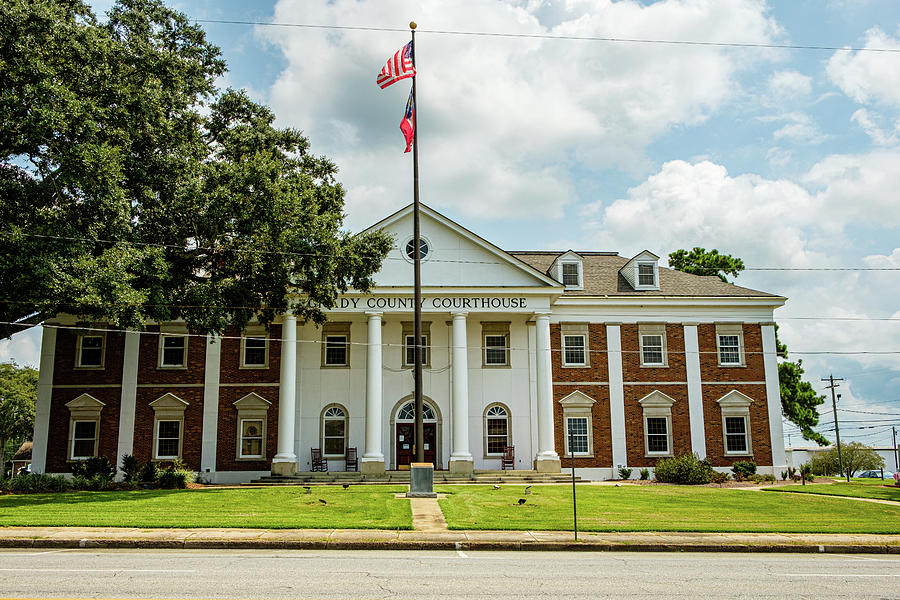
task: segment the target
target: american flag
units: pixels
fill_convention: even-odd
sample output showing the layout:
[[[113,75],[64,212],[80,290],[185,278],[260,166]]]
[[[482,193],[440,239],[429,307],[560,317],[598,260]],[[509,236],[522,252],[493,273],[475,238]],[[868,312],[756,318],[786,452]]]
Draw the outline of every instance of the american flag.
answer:
[[[405,152],[410,152],[414,140],[415,122],[415,109],[413,95],[411,90],[404,116],[400,124],[400,128],[405,138],[407,145]]]
[[[377,84],[383,89],[402,79],[413,77],[416,73],[412,56],[412,41],[402,48],[390,59],[377,77]]]

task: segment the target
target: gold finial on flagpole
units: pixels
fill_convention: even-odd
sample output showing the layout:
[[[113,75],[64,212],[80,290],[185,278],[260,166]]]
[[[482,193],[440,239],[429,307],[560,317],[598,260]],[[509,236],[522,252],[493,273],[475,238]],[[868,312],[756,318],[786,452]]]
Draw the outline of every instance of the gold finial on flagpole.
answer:
[[[417,26],[415,22],[410,22],[409,25],[410,29],[415,30]]]

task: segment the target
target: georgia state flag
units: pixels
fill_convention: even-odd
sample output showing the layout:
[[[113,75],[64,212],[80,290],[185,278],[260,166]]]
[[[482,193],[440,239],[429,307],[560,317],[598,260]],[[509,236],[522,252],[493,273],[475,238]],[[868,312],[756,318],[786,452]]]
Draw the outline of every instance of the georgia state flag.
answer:
[[[407,145],[405,152],[410,152],[414,140],[415,122],[415,109],[412,91],[411,89],[404,116],[400,124],[400,128],[405,138]]]

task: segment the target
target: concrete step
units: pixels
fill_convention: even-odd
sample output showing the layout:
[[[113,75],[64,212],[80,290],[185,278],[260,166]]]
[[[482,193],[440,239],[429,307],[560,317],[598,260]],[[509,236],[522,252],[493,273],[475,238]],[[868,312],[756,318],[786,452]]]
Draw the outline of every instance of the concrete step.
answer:
[[[244,485],[282,486],[341,485],[345,484],[364,485],[409,484],[409,471],[388,471],[383,474],[375,475],[367,475],[357,472],[302,472],[292,476],[265,476]],[[527,485],[539,483],[568,483],[572,481],[571,475],[538,472],[530,470],[519,471],[478,471],[470,475],[439,471],[434,474],[435,485],[448,484],[488,484]],[[576,477],[576,483],[585,481]]]

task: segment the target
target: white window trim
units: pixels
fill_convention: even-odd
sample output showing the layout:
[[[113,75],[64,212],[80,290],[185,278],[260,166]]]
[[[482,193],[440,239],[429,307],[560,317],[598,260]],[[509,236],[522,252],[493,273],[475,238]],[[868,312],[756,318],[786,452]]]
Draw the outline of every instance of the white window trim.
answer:
[[[76,343],[76,357],[75,368],[87,370],[91,369],[102,370],[105,368],[105,357],[107,346],[107,338],[105,332],[85,332],[78,335]],[[82,342],[85,337],[97,337],[101,338],[101,356],[99,365],[92,364],[88,365],[82,364]]]
[[[583,275],[583,261],[567,259],[568,260],[563,260],[558,263],[558,279],[564,286],[566,290],[584,290]],[[564,265],[575,265],[577,269],[577,284],[564,284]]]
[[[566,333],[564,332],[561,337],[563,342],[562,346],[563,356],[562,355],[563,362],[563,366],[574,366],[583,367],[587,365],[587,356],[588,352],[586,335],[578,333]],[[583,358],[581,362],[567,362],[567,351],[569,348],[567,344],[567,338],[574,338],[576,337],[581,338],[582,342],[581,349],[583,354]]]
[[[753,400],[744,394],[735,390],[733,390],[717,401],[720,407],[721,413],[721,424],[723,448],[723,455],[731,457],[753,457],[753,441],[749,408]],[[729,452],[727,448],[726,417],[734,417],[743,418],[745,423],[746,452]]]
[[[746,367],[743,331],[742,323],[729,323],[727,324],[716,324],[716,336],[717,362],[720,367]],[[738,336],[738,342],[739,362],[733,363],[734,362],[724,363],[722,359],[722,349],[720,336]]]
[[[351,364],[351,324],[348,322],[331,322],[325,324],[322,329],[321,356],[321,368],[349,368]],[[345,349],[345,363],[326,363],[328,339],[330,337],[343,337]]]
[[[654,260],[640,260],[634,262],[634,290],[659,290],[659,273],[658,262]],[[653,276],[654,280],[653,284],[640,284],[640,266],[646,266],[652,266],[653,270]]]
[[[585,453],[575,453],[576,457],[594,457],[593,435],[594,431],[593,424],[592,408],[596,401],[582,392],[576,390],[559,401],[563,408],[564,440],[564,455],[569,457],[569,437],[568,418],[586,418],[588,422],[588,451]]]
[[[153,437],[153,445],[152,452],[153,460],[175,460],[180,458],[183,454],[184,428],[184,416],[188,403],[180,398],[171,393],[167,393],[149,404],[154,412]],[[162,456],[158,454],[159,430],[159,423],[162,421],[179,421],[179,435],[178,452],[177,456]]]
[[[182,455],[184,424],[183,418],[179,419],[175,418],[156,418],[154,424],[154,460],[178,460]],[[179,424],[178,449],[178,455],[159,455],[159,443],[160,439],[159,434],[159,429],[162,422],[176,422]]]
[[[503,452],[497,453],[492,453],[488,451],[489,446],[488,441],[488,437],[501,437],[499,436],[489,436],[488,431],[488,413],[493,407],[498,407],[506,412],[506,439],[505,446],[513,445],[511,440],[512,434],[511,412],[505,404],[496,402],[486,406],[483,415],[483,429],[484,435],[483,437],[484,445],[483,449],[485,458],[495,458],[503,456]],[[500,419],[497,417],[490,417],[494,419]]]
[[[256,417],[251,418],[240,418],[238,422],[238,458],[247,459],[263,459],[265,456],[265,446],[266,442],[265,429],[265,419]],[[256,454],[243,454],[243,441],[246,439],[257,439],[257,437],[260,439],[260,453]],[[243,426],[245,422],[260,422],[260,436],[249,436],[244,436],[244,430]]]
[[[488,369],[499,368],[508,368],[511,366],[510,345],[510,323],[502,321],[493,322],[489,321],[483,321],[481,334],[482,350],[481,354],[482,358],[482,368]],[[487,357],[488,351],[487,336],[496,337],[504,337],[504,363],[488,363]],[[498,349],[498,346],[491,346],[492,349]]]
[[[268,335],[264,332],[260,334],[245,331],[241,336],[240,357],[240,369],[269,369],[269,349],[270,347]],[[264,340],[264,362],[261,364],[252,364],[246,362],[246,352],[247,348],[246,343],[248,339]]]
[[[71,436],[69,456],[69,460],[76,461],[86,460],[97,456],[99,435],[99,417],[95,419],[71,419]],[[75,456],[75,442],[79,440],[86,440],[92,438],[76,438],[77,423],[94,423],[93,449],[91,455],[79,456]]]
[[[252,391],[232,404],[237,411],[237,434],[236,459],[240,461],[255,460],[262,460],[266,458],[268,438],[267,413],[272,403]],[[243,455],[243,430],[242,423],[247,420],[262,421],[262,434],[261,455]]]
[[[349,444],[349,411],[341,404],[332,403],[324,407],[320,414],[320,441],[323,458],[332,459],[343,459],[346,455],[346,450]],[[325,432],[325,421],[326,423],[325,413],[332,408],[338,408],[343,412],[344,416],[342,419],[332,418],[326,420],[342,420],[344,424],[343,443],[344,452],[339,454],[327,454],[325,441],[326,437]]]
[[[189,338],[186,334],[178,333],[165,333],[161,330],[158,341],[158,357],[157,368],[164,369],[182,370],[187,369],[188,356]],[[164,340],[168,338],[182,338],[184,342],[182,357],[182,362],[179,364],[164,364]]]
[[[643,414],[644,452],[645,457],[660,457],[673,456],[672,407],[676,401],[673,398],[658,390],[654,390],[637,402],[642,406]],[[668,448],[666,452],[650,451],[647,418],[665,418],[667,430],[667,446]]]
[[[79,461],[98,456],[101,422],[101,412],[106,404],[87,394],[81,394],[73,400],[65,404],[70,413],[67,457],[67,461]],[[74,457],[75,422],[96,422],[93,455],[84,457]]]
[[[666,324],[639,324],[638,331],[639,340],[640,362],[641,367],[668,367],[667,337]],[[644,336],[655,335],[661,336],[661,343],[662,361],[659,363],[651,363],[645,362],[644,351]]]

